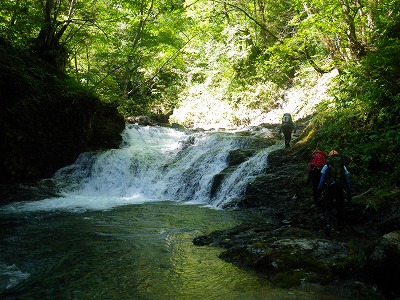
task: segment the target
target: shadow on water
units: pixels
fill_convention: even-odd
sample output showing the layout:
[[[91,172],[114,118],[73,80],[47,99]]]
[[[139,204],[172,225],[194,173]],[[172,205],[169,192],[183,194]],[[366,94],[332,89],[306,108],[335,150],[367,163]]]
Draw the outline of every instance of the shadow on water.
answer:
[[[0,279],[1,299],[210,299],[321,299],[303,291],[286,291],[272,288],[266,280],[256,274],[238,268],[217,258],[222,249],[194,246],[192,242],[194,237],[215,230],[229,228],[250,217],[244,211],[228,210],[218,210],[192,205],[182,205],[172,202],[157,202],[121,207],[112,210],[76,213],[62,213],[56,212],[43,214],[37,213],[20,216],[19,225],[1,231],[0,268],[2,272]]]

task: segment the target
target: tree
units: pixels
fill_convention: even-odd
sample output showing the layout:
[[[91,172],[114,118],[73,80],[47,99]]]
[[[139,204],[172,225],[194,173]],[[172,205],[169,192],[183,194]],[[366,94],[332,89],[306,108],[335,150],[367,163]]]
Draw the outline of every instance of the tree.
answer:
[[[248,90],[260,90],[263,84],[275,91],[268,91],[269,96],[293,84],[299,70],[305,66],[312,66],[319,74],[360,60],[375,47],[375,42],[388,31],[397,32],[399,4],[397,0],[334,0],[330,1],[320,0],[213,0],[117,0],[113,2],[89,0],[10,0],[0,2],[0,26],[2,37],[31,49],[36,54],[72,75],[83,84],[97,91],[106,102],[118,101],[127,114],[167,111],[176,106],[195,85],[221,95],[221,99],[237,103],[249,101],[252,107],[263,106],[261,99],[254,101],[241,96]],[[266,103],[274,100],[266,99]]]
[[[59,68],[65,68],[68,58],[68,54],[66,44],[73,34],[84,24],[94,22],[93,17],[89,14],[85,13],[83,4],[78,4],[76,0],[64,1],[66,0],[39,0],[42,15],[42,19],[40,23],[40,30],[38,36],[33,39],[31,47],[35,54]],[[63,37],[72,23],[74,23],[77,28],[71,29],[67,38],[62,41]],[[76,13],[81,11],[82,18]]]
[[[36,55],[75,76],[78,81],[98,91],[106,101],[134,101],[136,107],[143,106],[141,111],[145,112],[149,103],[166,95],[171,98],[170,92],[162,92],[168,90],[171,82],[176,82],[179,72],[173,70],[181,63],[177,54],[184,43],[182,36],[184,23],[181,18],[184,1],[176,0],[119,1],[113,2],[85,0],[12,0],[0,2],[0,26],[3,30],[2,36],[15,44],[20,40],[20,45],[30,49]],[[30,20],[28,24],[23,21]]]
[[[317,33],[322,44],[330,55],[332,59],[336,61],[338,66],[345,62],[359,59],[365,56],[369,49],[373,49],[373,45],[376,40],[380,38],[380,34],[377,29],[382,19],[386,19],[386,24],[395,9],[394,1],[390,0],[375,1],[371,0],[364,1],[356,0],[334,0],[330,1],[312,0],[301,0],[296,2],[296,6],[300,13],[297,24],[300,30],[298,31],[305,37],[311,34]]]
[[[146,114],[161,111],[165,112],[171,109],[171,104],[176,102],[177,97],[170,92],[180,85],[177,79],[180,75],[179,69],[183,68],[179,53],[184,44],[182,37],[184,23],[181,17],[182,3],[178,1],[150,1],[120,1],[119,5],[112,8],[108,14],[97,20],[100,27],[108,30],[106,34],[87,37],[75,47],[75,59],[81,63],[74,69],[77,76],[88,85],[96,89],[109,101],[118,101],[126,114]],[[162,97],[164,103],[159,102]]]

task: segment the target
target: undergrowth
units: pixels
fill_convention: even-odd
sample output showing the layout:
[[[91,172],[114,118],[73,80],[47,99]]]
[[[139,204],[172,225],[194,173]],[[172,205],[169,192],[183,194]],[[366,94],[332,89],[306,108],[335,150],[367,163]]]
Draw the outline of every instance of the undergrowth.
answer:
[[[313,121],[317,131],[312,142],[323,150],[328,151],[335,149],[350,158],[349,166],[361,185],[376,185],[396,187],[400,182],[400,123],[400,87],[398,83],[400,79],[400,39],[387,39],[379,44],[376,51],[370,53],[358,63],[348,66],[341,71],[330,91],[334,98],[331,102],[320,105],[318,114]]]

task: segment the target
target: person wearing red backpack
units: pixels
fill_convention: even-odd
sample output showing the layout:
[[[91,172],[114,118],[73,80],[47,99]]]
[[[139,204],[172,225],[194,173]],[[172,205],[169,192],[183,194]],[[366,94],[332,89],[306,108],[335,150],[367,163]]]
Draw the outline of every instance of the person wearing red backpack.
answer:
[[[329,151],[327,163],[321,171],[321,176],[318,188],[320,196],[323,191],[324,193],[325,216],[326,222],[325,236],[329,236],[331,232],[333,224],[333,211],[336,207],[336,217],[337,225],[340,227],[344,226],[344,197],[346,193],[347,202],[351,202],[350,183],[349,173],[345,165],[347,161],[347,159],[339,154],[336,150]]]
[[[319,204],[319,193],[318,188],[321,176],[321,171],[327,161],[325,152],[320,150],[315,150],[312,155],[308,170],[308,175],[307,184],[311,183],[312,185],[313,196],[314,204],[317,205]]]

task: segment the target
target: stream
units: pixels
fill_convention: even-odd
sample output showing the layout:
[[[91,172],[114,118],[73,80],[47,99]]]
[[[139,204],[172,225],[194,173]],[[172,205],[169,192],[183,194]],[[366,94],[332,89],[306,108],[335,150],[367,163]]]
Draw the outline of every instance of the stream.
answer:
[[[228,159],[230,151],[253,147],[260,134],[247,134],[233,131],[189,132],[159,127],[145,127],[130,125],[123,131],[123,142],[120,148],[101,152],[84,153],[72,164],[56,172],[53,177],[32,185],[19,186],[14,193],[2,193],[3,200],[0,209],[0,299],[334,299],[305,289],[287,290],[272,287],[267,279],[251,271],[241,269],[218,258],[223,249],[194,246],[192,241],[197,236],[206,234],[212,231],[231,228],[251,218],[262,217],[253,212],[236,209],[233,203],[242,197],[247,183],[267,168],[268,153],[283,146],[279,143],[261,150],[237,166],[224,178],[215,192],[211,193],[214,177],[228,167]]]

